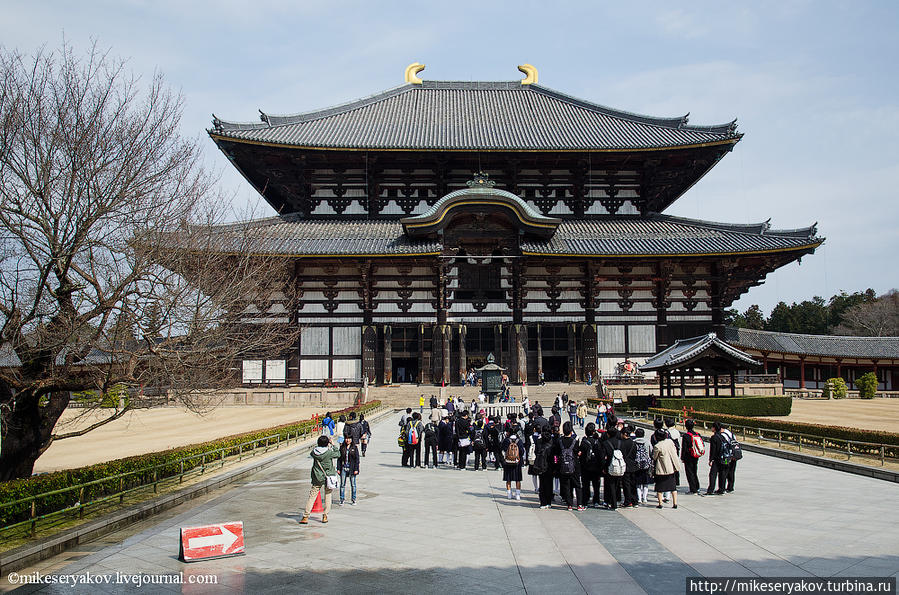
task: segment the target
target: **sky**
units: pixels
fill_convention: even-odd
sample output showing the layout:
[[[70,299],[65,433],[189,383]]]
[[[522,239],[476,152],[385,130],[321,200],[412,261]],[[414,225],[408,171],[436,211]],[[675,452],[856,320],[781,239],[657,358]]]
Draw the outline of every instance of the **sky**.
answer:
[[[206,135],[213,114],[230,121],[258,121],[258,109],[273,114],[301,113],[369,95],[403,84],[404,67],[413,62],[425,63],[421,78],[435,80],[519,80],[518,64],[531,63],[539,69],[539,84],[597,103],[652,116],[679,116],[690,112],[690,124],[718,124],[736,119],[744,140],[666,213],[737,224],[770,220],[773,228],[798,228],[816,223],[826,243],[814,254],[778,270],[734,304],[740,310],[757,303],[767,312],[779,301],[790,302],[873,287],[879,294],[899,285],[894,259],[899,255],[899,69],[899,3],[891,1],[632,2],[566,1],[345,2],[337,1],[99,1],[71,2],[3,0],[0,21],[0,45],[28,54],[40,47],[57,48],[64,39],[82,52],[95,40],[147,81],[157,71],[184,96],[183,135],[201,139],[207,165],[215,171],[235,213],[275,214],[233,168]]]

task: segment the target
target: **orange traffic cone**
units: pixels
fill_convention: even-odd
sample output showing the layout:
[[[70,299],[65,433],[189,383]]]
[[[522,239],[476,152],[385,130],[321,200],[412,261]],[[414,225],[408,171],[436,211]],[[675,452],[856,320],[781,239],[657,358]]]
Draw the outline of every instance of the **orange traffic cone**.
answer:
[[[324,512],[324,508],[322,502],[321,494],[321,490],[319,490],[316,500],[314,504],[311,512],[314,513]]]

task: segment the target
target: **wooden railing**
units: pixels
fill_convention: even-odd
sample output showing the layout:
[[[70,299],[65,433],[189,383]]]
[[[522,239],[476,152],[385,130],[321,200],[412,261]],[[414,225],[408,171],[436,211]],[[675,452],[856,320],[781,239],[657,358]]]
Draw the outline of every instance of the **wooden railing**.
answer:
[[[795,445],[801,453],[805,447],[807,453],[824,456],[836,453],[845,453],[849,461],[854,456],[872,460],[879,460],[881,467],[888,460],[899,460],[899,446],[834,438],[790,431],[729,424],[728,428],[736,435],[741,435],[743,441],[754,440],[759,444],[766,443],[776,443],[779,448],[785,445]],[[644,411],[630,411],[627,416],[649,421],[663,417]],[[706,429],[714,422],[694,419],[695,423]],[[682,424],[685,418],[681,413],[676,416],[677,423]]]
[[[279,433],[159,464],[146,466],[132,471],[29,496],[0,504],[0,519],[11,515],[5,511],[23,507],[31,512],[28,519],[0,526],[0,533],[4,534],[18,528],[25,528],[34,537],[39,523],[68,515],[84,519],[86,509],[97,508],[103,503],[124,504],[125,496],[141,491],[158,493],[160,485],[172,487],[182,484],[185,478],[203,474],[210,469],[224,467],[226,462],[239,462],[245,457],[255,456],[321,434],[321,425],[287,433],[283,440]],[[57,495],[69,503],[41,514],[36,514],[41,502]],[[372,416],[387,409],[386,405],[381,405],[366,413]],[[84,500],[92,491],[103,493],[98,497]]]

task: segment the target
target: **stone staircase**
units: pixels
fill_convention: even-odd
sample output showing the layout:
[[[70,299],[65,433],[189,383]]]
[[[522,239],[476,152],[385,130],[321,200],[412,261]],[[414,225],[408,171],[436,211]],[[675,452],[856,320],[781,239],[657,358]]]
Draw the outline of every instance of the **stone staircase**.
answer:
[[[435,395],[444,400],[447,396],[457,396],[468,402],[478,396],[479,388],[471,386],[453,386],[443,387],[435,385],[394,384],[382,386],[369,386],[368,400],[379,400],[389,406],[401,408],[410,407],[417,408],[419,404],[419,399],[422,394],[425,398],[425,407],[428,407],[430,396]],[[532,403],[538,401],[544,405],[551,403],[557,394],[567,392],[570,397],[579,401],[597,397],[597,385],[558,383],[548,383],[544,386],[534,385],[513,385],[510,390],[512,396],[519,402],[522,397],[522,391],[526,392]]]

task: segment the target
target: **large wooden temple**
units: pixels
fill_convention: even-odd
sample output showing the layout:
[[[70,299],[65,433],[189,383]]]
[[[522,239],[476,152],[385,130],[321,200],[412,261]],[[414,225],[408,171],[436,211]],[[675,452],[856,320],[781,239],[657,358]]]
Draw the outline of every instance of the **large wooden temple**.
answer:
[[[230,123],[215,117],[209,135],[231,162],[279,214],[251,225],[253,250],[289,259],[299,305],[285,309],[276,290],[247,308],[248,322],[302,325],[302,339],[291,354],[264,354],[244,365],[244,381],[278,383],[346,381],[456,383],[467,368],[482,365],[491,352],[515,382],[583,379],[611,370],[616,362],[649,356],[683,338],[722,330],[722,310],[773,270],[813,252],[822,243],[814,227],[776,231],[767,224],[739,225],[668,216],[663,212],[727,154],[741,139],[734,122],[711,126],[690,125],[685,117],[657,118],[612,109],[538,85],[534,67],[520,67],[528,78],[512,82],[452,82],[420,80],[421,65],[412,65],[402,86],[342,105],[286,117],[262,113],[260,123]],[[220,229],[220,249],[228,250],[234,228]]]

